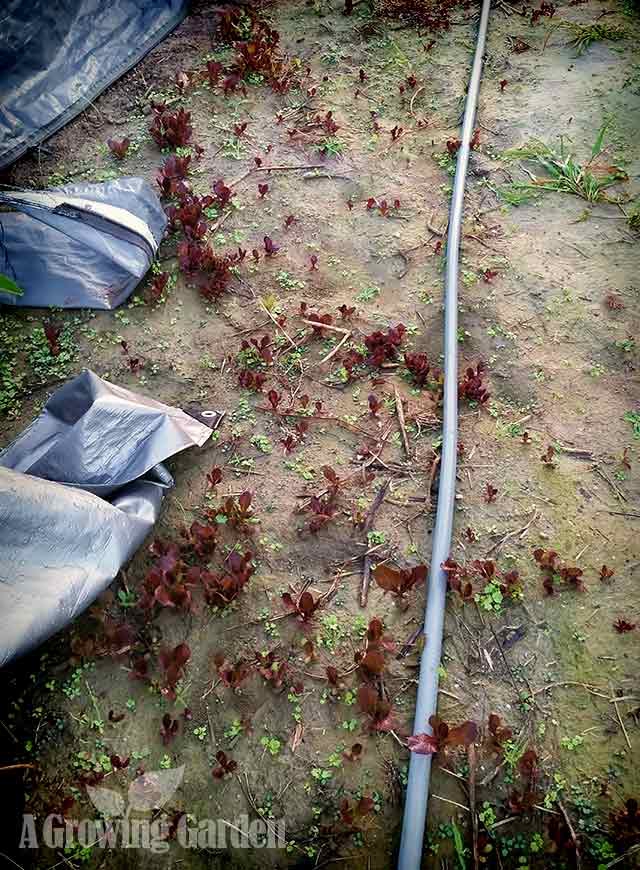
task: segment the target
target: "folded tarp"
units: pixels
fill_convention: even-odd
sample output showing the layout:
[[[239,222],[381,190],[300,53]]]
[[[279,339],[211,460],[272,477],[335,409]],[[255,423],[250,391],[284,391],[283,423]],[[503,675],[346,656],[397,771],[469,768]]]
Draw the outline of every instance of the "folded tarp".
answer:
[[[149,184],[141,178],[127,177],[110,182],[67,185],[42,191],[0,191],[0,206],[11,211],[0,211],[0,272],[8,276],[25,292],[21,295],[0,291],[0,303],[24,306],[44,307],[113,309],[128,298],[150,267],[167,224],[167,219],[159,199]]]
[[[187,0],[44,0],[3,0],[0,11],[0,167],[8,165],[32,147],[42,142],[83,110],[110,84],[132,67],[183,19],[186,12]]]
[[[88,370],[60,388],[48,401],[41,415],[0,455],[0,666],[33,648],[72,621],[95,600],[137,550],[157,520],[164,493],[174,482],[162,461],[189,446],[205,444],[212,430],[178,409],[160,403],[104,381]]]

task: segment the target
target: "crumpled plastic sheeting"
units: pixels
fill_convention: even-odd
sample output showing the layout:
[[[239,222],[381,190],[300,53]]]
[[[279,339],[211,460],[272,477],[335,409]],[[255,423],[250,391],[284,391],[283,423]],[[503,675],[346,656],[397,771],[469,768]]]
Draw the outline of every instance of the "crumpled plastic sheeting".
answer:
[[[4,0],[0,6],[0,68],[3,72],[0,82],[0,167],[7,165],[49,136],[86,108],[105,88],[132,67],[182,20],[187,10],[187,0],[29,0]]]
[[[41,415],[0,455],[0,666],[32,649],[72,621],[95,600],[137,550],[157,520],[165,490],[174,484],[162,461],[189,446],[205,444],[212,431],[183,412],[104,381],[87,370],[60,388],[47,403]]]
[[[114,309],[129,297],[149,269],[155,252],[76,219],[22,203],[20,211],[0,212],[0,270],[13,279],[24,292],[21,296],[0,291],[0,303],[15,306],[108,309]],[[66,196],[119,207],[145,223],[157,246],[161,240],[167,223],[166,215],[157,195],[147,181],[137,177],[124,177],[109,182],[70,184],[40,192]]]

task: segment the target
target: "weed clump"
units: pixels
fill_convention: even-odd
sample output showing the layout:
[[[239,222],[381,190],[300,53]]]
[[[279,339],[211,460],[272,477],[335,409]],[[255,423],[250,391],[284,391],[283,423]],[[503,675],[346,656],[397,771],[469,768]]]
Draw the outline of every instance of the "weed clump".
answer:
[[[590,159],[583,165],[571,154],[566,151],[561,137],[560,142],[560,149],[556,150],[541,141],[534,140],[518,148],[509,149],[502,155],[506,160],[521,159],[534,163],[547,173],[538,179],[533,173],[528,173],[532,181],[526,182],[517,181],[502,190],[501,195],[511,204],[517,205],[544,190],[572,194],[592,203],[612,200],[606,194],[607,189],[618,182],[628,180],[627,173],[618,166],[597,161],[605,152],[604,139],[610,123],[606,122],[600,128],[593,146]]]
[[[617,41],[626,37],[625,30],[615,25],[611,25],[603,21],[597,21],[587,24],[564,20],[559,20],[553,25],[552,30],[560,29],[567,31],[570,37],[568,45],[575,50],[577,56],[583,55],[593,43],[606,40]]]

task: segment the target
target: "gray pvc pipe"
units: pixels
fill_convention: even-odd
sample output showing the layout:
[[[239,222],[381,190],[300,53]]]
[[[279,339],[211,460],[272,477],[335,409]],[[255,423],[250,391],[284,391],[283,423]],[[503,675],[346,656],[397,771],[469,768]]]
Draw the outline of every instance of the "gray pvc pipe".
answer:
[[[425,642],[421,660],[413,734],[430,732],[429,717],[436,713],[438,696],[438,670],[441,659],[447,579],[441,566],[450,553],[455,495],[457,449],[458,381],[458,301],[457,297],[459,252],[465,185],[479,89],[491,0],[483,0],[475,53],[468,90],[449,217],[445,279],[443,434],[438,499],[424,624]],[[398,864],[398,870],[419,870],[421,865],[428,798],[432,756],[411,753]]]

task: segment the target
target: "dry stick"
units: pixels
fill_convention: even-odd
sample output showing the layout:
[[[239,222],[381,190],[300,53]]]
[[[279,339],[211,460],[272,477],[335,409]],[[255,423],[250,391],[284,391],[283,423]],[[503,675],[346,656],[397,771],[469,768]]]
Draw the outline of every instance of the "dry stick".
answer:
[[[414,631],[408,639],[403,645],[400,650],[397,657],[399,659],[405,658],[410,652],[423,631],[424,625],[422,622],[419,627],[414,630]]]
[[[437,235],[443,237],[446,233],[446,226],[442,231],[432,226],[431,222],[427,222],[426,225],[428,229],[432,234]],[[433,220],[434,215],[433,213],[430,220]]]
[[[613,867],[625,861],[627,857],[629,857],[639,851],[640,851],[640,844],[638,844],[633,846],[624,853],[613,860],[609,863],[605,865],[605,870],[608,870]]]
[[[576,858],[576,870],[581,870],[581,856],[579,842],[569,816],[563,803],[561,800],[557,800],[557,804],[562,813],[566,824],[569,830],[570,835],[574,845]]]
[[[307,170],[321,168],[325,168],[325,164],[310,164],[306,165],[282,165],[258,167],[253,167],[244,173],[228,185],[229,187],[233,187],[237,185],[246,178],[255,173],[260,172],[283,171],[292,171]]]
[[[238,624],[224,628],[222,632],[226,632],[249,626],[262,624],[264,621],[271,622],[287,618],[293,614],[291,613],[281,614],[283,615],[272,616],[251,620]]]
[[[518,535],[522,536],[529,528],[533,522],[537,519],[538,515],[537,508],[534,512],[532,517],[526,525],[520,529],[509,532],[499,541],[490,548],[487,552],[487,557],[493,553],[497,549],[506,543],[506,541],[515,536]]]
[[[219,218],[217,222],[211,226],[209,232],[212,233],[217,232],[224,224],[232,214],[231,210],[229,210]]]
[[[466,806],[457,802],[443,797],[435,794],[433,794],[432,797],[439,800],[444,802],[455,806],[461,809],[466,812],[469,812],[469,808]]]
[[[469,807],[472,819],[472,832],[473,858],[474,870],[479,870],[478,839],[478,819],[476,811],[476,751],[475,744],[471,743],[468,747],[467,753],[469,769],[468,783],[469,795]]]
[[[402,401],[397,386],[394,384],[394,394],[397,414],[405,451],[407,458],[410,458],[410,449],[406,430],[404,412],[402,405]]]
[[[422,86],[416,90],[411,99],[410,104],[410,114],[414,117],[413,109],[414,103],[416,99],[421,92],[425,90],[425,86]]]
[[[440,462],[440,456],[438,453],[433,460],[427,489],[427,494],[428,498],[425,504],[425,509],[430,510],[432,506],[432,502],[431,495],[434,482],[435,478]]]
[[[364,429],[354,424],[351,424],[339,417],[335,416],[310,416],[307,414],[286,410],[280,411],[274,410],[269,407],[260,407],[259,409],[271,412],[280,417],[304,418],[310,422],[333,422],[349,431],[358,433],[370,439],[376,439],[376,436]]]
[[[29,763],[18,763],[0,767],[0,772],[3,772],[20,769],[35,769],[36,765]]]
[[[326,329],[330,331],[338,332],[342,334],[351,332],[344,328],[343,328],[306,319],[302,319],[302,322],[317,329]]]
[[[565,447],[561,445],[557,445],[557,450],[565,454],[575,456],[579,458],[593,459],[593,454],[591,451],[583,449]]]
[[[260,306],[265,312],[278,329],[282,332],[289,342],[294,349],[298,348],[296,344],[283,327],[279,324],[277,320],[274,316],[267,308],[260,299]]]
[[[239,775],[235,774],[237,779],[243,792],[253,810],[272,832],[277,836],[278,833],[270,821],[260,810],[256,804],[250,789],[248,777],[245,771],[246,790]]]
[[[11,857],[7,855],[3,852],[0,852],[0,857],[2,857],[8,860],[14,866],[18,868],[18,870],[25,870],[25,868],[21,865],[14,861]],[[52,870],[52,868],[49,869]],[[55,864],[54,867],[56,866]]]
[[[361,607],[366,607],[368,599],[368,595],[371,579],[371,559],[367,554],[364,558],[362,580],[361,585],[359,602]]]
[[[371,529],[377,512],[383,502],[390,483],[388,478],[379,489],[363,523],[363,532],[366,537]],[[364,558],[363,573],[359,602],[361,607],[366,607],[367,603],[371,576],[371,561],[370,557],[367,553]]]
[[[557,682],[548,684],[538,689],[533,692],[533,697],[545,692],[553,688],[569,686],[577,686],[589,690],[603,688],[599,686],[573,681],[565,681],[561,682]]]
[[[594,465],[593,469],[613,490],[620,499],[626,502],[628,500],[626,496],[617,486],[602,470],[598,465]]]
[[[257,325],[245,328],[247,329],[236,330],[234,325],[232,322],[231,325],[235,331],[235,335],[238,336],[256,331],[261,329],[269,323],[269,320],[266,320]]]
[[[622,719],[619,708],[618,703],[615,697],[612,700],[619,723],[623,732],[625,739],[629,749],[632,749],[628,734]],[[613,686],[610,683],[610,689],[612,696],[614,693]]]
[[[494,638],[497,648],[506,667],[509,675],[509,677],[518,698],[520,697],[520,689],[517,684],[512,670],[491,622],[489,620],[489,626]]]
[[[352,334],[349,330],[349,332],[345,332],[344,336],[336,347],[327,354],[323,359],[319,361],[318,365],[321,365],[329,361],[332,357],[338,353],[338,352],[349,338],[350,338]]]

